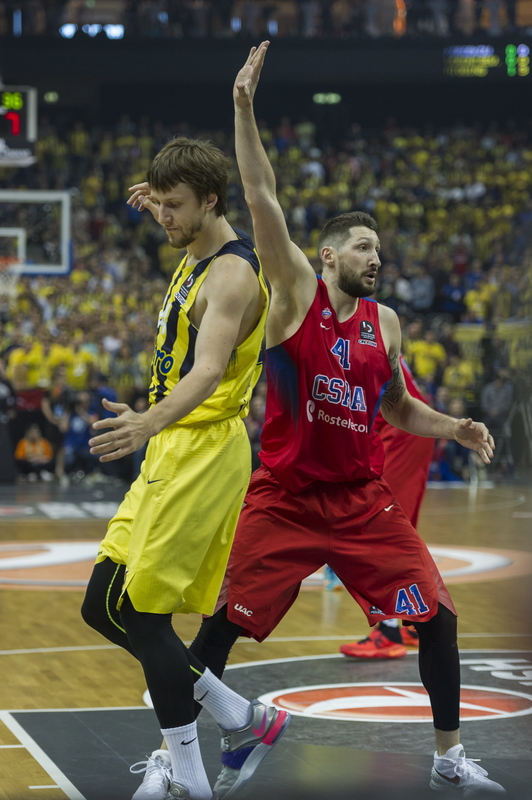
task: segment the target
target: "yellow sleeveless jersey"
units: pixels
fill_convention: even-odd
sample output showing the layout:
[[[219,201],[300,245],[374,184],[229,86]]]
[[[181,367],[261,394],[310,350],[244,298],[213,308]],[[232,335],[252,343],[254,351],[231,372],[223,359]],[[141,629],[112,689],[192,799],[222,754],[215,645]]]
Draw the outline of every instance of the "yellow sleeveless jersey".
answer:
[[[149,404],[155,404],[167,396],[182,378],[189,373],[194,364],[196,342],[198,330],[193,324],[189,315],[199,290],[216,258],[228,254],[238,255],[250,263],[257,275],[264,298],[264,308],[257,326],[246,340],[233,351],[224,375],[214,393],[177,424],[182,425],[221,420],[234,416],[246,417],[252,391],[260,375],[262,364],[262,347],[268,303],[268,292],[258,257],[251,240],[244,232],[234,230],[239,238],[228,242],[213,256],[189,267],[185,256],[174,274],[159,315],[149,394]]]

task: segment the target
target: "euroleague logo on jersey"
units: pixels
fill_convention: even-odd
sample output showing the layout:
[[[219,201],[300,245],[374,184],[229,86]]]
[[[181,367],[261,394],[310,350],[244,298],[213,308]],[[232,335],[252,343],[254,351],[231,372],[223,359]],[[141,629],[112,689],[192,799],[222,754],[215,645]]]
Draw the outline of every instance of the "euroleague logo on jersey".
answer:
[[[300,686],[262,695],[259,701],[287,711],[294,715],[309,718],[366,722],[407,723],[432,722],[432,712],[428,695],[421,683],[399,682],[373,682],[369,683]],[[487,687],[461,686],[460,717],[462,721],[496,719],[532,714],[532,696],[517,691]]]
[[[186,302],[189,292],[195,281],[196,277],[193,273],[183,282],[181,287],[175,292],[174,297],[175,301],[180,305],[182,305]]]
[[[374,325],[368,320],[363,320],[360,324],[359,338],[358,343],[364,345],[369,345],[373,347],[377,347]]]

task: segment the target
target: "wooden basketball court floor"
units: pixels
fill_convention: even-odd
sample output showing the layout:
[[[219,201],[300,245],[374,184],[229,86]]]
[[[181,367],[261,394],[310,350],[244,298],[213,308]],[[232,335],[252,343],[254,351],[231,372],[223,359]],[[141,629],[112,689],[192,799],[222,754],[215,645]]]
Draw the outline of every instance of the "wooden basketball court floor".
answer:
[[[145,686],[140,667],[128,654],[111,645],[81,621],[79,609],[97,543],[125,489],[111,484],[81,484],[66,490],[44,483],[0,487],[0,800],[129,800],[141,776],[131,775],[128,766],[159,746],[160,735],[153,711],[146,705]],[[338,646],[367,634],[366,618],[343,589],[327,592],[315,575],[302,591],[292,610],[266,642],[237,641],[224,679],[247,697],[262,696],[297,711],[282,744],[263,762],[253,782],[242,792],[242,799],[269,797],[426,797],[434,741],[428,706],[418,678],[415,650],[401,660],[361,663],[340,656]],[[426,494],[419,526],[447,582],[458,611],[462,670],[462,740],[469,757],[480,758],[492,777],[507,787],[509,797],[532,798],[532,627],[531,623],[532,525],[532,491],[529,474],[510,481],[467,486],[430,487]],[[200,738],[208,775],[213,782],[218,770],[219,737],[213,722],[200,715]],[[184,641],[192,640],[200,621],[194,616],[177,616],[174,624]]]

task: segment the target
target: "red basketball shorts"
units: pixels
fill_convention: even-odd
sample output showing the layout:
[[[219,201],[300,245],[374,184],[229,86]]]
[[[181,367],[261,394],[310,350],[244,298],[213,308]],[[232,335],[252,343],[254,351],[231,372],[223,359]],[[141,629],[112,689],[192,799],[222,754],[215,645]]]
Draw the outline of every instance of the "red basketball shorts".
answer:
[[[388,618],[400,618],[408,622],[427,621],[437,612],[439,602],[456,612],[433,559],[384,480],[336,483],[317,483],[297,495],[286,492],[267,469],[262,467],[253,474],[237,529],[230,560],[228,577],[217,607],[227,599],[229,619],[243,627],[246,634],[261,642],[271,633],[297,598],[302,580],[326,564],[333,569],[367,616],[370,626]]]

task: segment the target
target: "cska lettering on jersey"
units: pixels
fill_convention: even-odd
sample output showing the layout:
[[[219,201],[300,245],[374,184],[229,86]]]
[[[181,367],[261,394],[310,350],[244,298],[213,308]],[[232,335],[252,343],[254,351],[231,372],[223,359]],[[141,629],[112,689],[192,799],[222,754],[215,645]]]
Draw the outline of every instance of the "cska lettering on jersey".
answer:
[[[319,374],[315,376],[313,384],[312,397],[318,401],[325,401],[335,405],[341,405],[353,411],[366,412],[367,408],[363,388],[359,386],[350,386],[347,381],[340,378],[329,378],[328,376]]]
[[[317,401],[324,401],[333,405],[340,405],[347,409],[357,412],[367,412],[367,407],[363,387],[350,385],[348,381],[338,377],[331,378],[323,374],[319,374],[314,377],[312,392],[312,397]],[[335,356],[343,370],[350,370],[350,340],[339,337],[330,351]],[[318,419],[325,419],[326,415],[321,410],[318,414]],[[341,420],[337,424],[348,426],[348,420]],[[351,426],[358,430],[360,426]],[[325,421],[329,422],[328,417]]]

